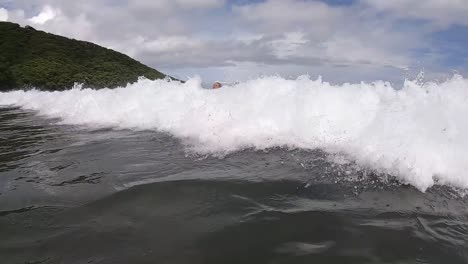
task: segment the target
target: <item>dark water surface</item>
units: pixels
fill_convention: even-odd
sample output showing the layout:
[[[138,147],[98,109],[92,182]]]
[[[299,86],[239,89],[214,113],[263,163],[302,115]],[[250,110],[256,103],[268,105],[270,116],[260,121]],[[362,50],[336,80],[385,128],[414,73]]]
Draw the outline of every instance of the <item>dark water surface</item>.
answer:
[[[108,129],[94,130],[58,124],[59,120],[46,119],[16,108],[0,108],[0,263],[266,263],[468,263],[468,200],[449,187],[436,187],[422,193],[410,186],[402,185],[388,177],[367,172],[351,165],[332,164],[324,152],[277,149],[267,151],[245,150],[222,158],[189,154],[180,142],[166,134],[149,131],[117,131]]]

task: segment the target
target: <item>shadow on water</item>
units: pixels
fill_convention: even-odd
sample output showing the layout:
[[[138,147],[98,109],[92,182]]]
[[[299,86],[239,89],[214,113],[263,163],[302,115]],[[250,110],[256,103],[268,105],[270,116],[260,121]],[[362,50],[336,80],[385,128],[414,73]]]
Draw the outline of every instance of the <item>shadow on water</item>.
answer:
[[[468,238],[466,210],[448,216],[445,208],[420,208],[401,203],[406,200],[400,197],[411,195],[418,199],[430,200],[438,195],[424,194],[412,190],[384,193],[381,202],[360,200],[380,197],[380,193],[364,193],[360,196],[328,200],[316,190],[330,188],[325,185],[304,189],[302,183],[293,181],[256,182],[190,180],[186,181],[163,182],[137,186],[76,208],[38,208],[4,214],[0,219],[0,231],[2,238],[0,245],[0,254],[7,263],[97,263],[466,263],[468,255],[466,242]],[[465,204],[463,200],[449,200],[450,206],[460,206]]]
[[[18,166],[17,161],[30,157],[43,151],[45,151],[39,147],[45,142],[59,139],[62,135],[55,130],[51,126],[47,126],[47,121],[40,119],[34,117],[34,113],[30,112],[26,112],[17,108],[0,108],[0,172],[2,171],[14,169]]]

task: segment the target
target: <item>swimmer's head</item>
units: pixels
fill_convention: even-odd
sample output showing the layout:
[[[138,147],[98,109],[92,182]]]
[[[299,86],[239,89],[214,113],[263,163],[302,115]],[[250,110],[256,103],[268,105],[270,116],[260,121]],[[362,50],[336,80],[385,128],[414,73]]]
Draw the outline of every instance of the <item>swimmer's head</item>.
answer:
[[[220,82],[217,82],[213,83],[212,89],[213,88],[214,89],[218,89],[222,87],[222,84]]]

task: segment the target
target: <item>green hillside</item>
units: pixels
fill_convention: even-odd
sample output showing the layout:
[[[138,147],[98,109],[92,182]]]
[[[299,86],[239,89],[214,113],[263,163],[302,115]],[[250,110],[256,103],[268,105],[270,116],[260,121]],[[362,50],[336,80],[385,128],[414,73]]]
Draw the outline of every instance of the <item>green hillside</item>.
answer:
[[[22,88],[34,87],[44,90],[64,90],[72,87],[75,82],[84,83],[87,87],[99,88],[108,87],[112,88],[137,81],[139,76],[144,76],[150,79],[156,79],[165,78],[164,74],[149,67],[121,53],[87,42],[74,40],[40,31],[27,27],[23,28],[17,24],[6,22],[0,22],[0,91]]]

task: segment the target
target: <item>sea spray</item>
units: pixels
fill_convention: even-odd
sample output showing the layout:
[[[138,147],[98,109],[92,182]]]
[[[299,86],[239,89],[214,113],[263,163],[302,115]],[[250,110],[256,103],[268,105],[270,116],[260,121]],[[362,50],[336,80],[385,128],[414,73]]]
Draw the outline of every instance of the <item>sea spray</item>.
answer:
[[[224,154],[248,148],[265,149],[278,146],[282,147],[325,150],[330,153],[343,153],[352,158],[359,164],[396,176],[402,182],[411,184],[423,191],[434,184],[449,185],[460,188],[468,188],[468,80],[456,75],[443,83],[407,81],[397,89],[386,82],[380,81],[369,83],[332,85],[319,79],[313,81],[304,75],[295,80],[288,80],[278,77],[266,77],[243,82],[216,90],[203,89],[199,78],[193,78],[184,83],[172,81],[142,79],[123,88],[94,90],[78,87],[64,92],[19,91],[0,93],[0,106],[12,105],[37,111],[39,115],[52,118],[59,118],[63,124],[82,125],[90,127],[112,127],[118,129],[153,130],[166,132],[182,140],[194,151],[204,154]]]

